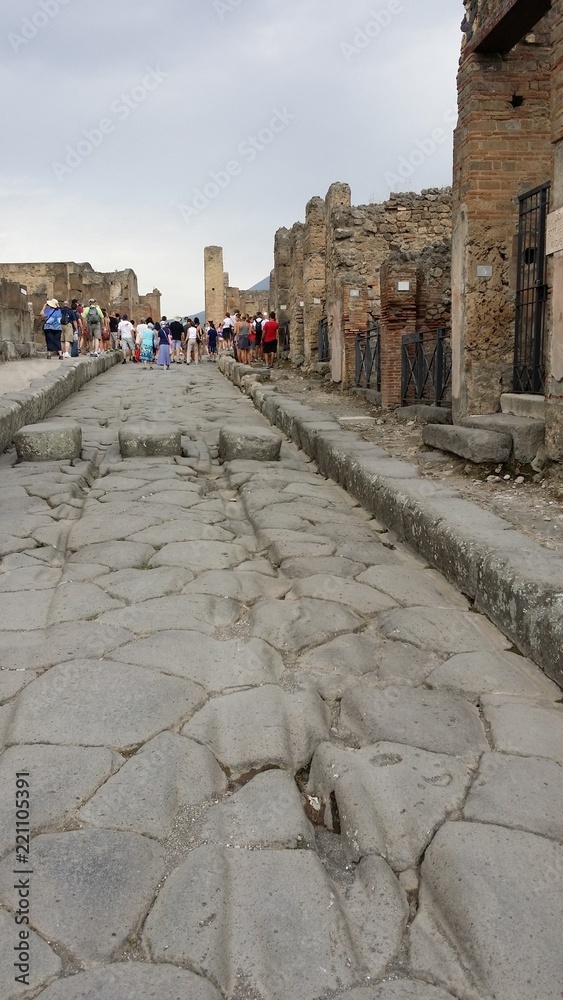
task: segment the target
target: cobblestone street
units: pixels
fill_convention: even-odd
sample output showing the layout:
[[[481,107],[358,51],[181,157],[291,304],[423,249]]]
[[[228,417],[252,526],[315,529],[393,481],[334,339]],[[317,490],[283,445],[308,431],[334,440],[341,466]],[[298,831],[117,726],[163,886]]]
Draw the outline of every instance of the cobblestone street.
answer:
[[[79,422],[84,437],[81,461],[16,465],[15,450],[0,456],[0,1000],[333,1000],[556,1000],[562,996],[561,931],[563,889],[563,712],[560,689],[436,571],[400,543],[338,486],[319,475],[310,458],[283,440],[280,461],[218,460],[221,427],[271,428],[252,403],[211,364],[151,371],[120,365],[86,385],[49,415]],[[142,420],[181,427],[184,457],[122,459],[117,434]],[[22,914],[30,913],[29,985],[14,983],[14,964]],[[29,785],[31,840],[16,840],[16,789]]]

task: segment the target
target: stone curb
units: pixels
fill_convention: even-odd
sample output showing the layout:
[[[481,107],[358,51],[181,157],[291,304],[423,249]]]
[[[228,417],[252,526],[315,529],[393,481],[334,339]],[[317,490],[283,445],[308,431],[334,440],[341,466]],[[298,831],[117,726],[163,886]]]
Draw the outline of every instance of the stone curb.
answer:
[[[68,366],[63,369],[59,368],[43,377],[32,382],[29,388],[0,396],[0,454],[4,452],[11,444],[17,431],[24,426],[42,421],[50,411],[92,379],[103,373],[122,360],[121,352],[102,354],[97,358],[86,358]]]
[[[392,458],[385,450],[362,440],[356,431],[343,431],[335,418],[284,396],[274,387],[263,385],[248,375],[241,387],[263,415],[315,461],[320,473],[336,481],[367,510],[441,572],[510,638],[521,653],[531,658],[558,684],[563,685],[563,557],[546,549],[513,528],[510,523],[466,500],[454,488],[421,478],[418,468],[405,461]],[[236,384],[238,365],[231,359],[219,361],[219,369]]]

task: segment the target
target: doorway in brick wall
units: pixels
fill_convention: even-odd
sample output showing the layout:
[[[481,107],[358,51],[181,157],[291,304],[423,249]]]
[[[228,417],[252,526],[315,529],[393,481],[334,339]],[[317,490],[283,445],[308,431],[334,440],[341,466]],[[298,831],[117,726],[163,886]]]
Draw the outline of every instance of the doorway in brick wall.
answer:
[[[548,296],[546,247],[546,230],[550,199],[550,184],[547,183],[519,197],[518,269],[513,379],[513,392],[544,395],[545,387],[545,367],[544,356],[546,305]]]

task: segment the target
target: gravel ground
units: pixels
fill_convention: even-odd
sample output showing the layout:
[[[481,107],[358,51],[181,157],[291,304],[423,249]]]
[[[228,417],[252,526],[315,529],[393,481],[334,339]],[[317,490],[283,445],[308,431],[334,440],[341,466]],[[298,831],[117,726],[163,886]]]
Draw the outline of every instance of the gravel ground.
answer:
[[[453,456],[440,467],[422,468],[422,475],[435,480],[448,479],[468,499],[504,518],[517,528],[549,549],[563,551],[563,469],[554,466],[543,474],[535,474],[528,468],[497,466],[480,467]],[[415,422],[405,424],[397,420],[393,412],[384,411],[350,392],[343,392],[317,375],[300,373],[287,364],[273,371],[273,382],[285,394],[338,417],[372,417],[374,423],[352,425],[350,429],[359,430],[363,438],[385,448],[394,456],[417,463],[420,452],[430,451],[422,442],[422,426]]]

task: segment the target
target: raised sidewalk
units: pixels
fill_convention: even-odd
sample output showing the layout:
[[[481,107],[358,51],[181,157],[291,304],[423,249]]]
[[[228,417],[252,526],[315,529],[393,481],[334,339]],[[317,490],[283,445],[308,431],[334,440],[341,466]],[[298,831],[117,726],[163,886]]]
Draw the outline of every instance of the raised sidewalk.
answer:
[[[363,440],[356,431],[343,431],[337,421],[324,413],[286,397],[263,382],[265,374],[237,364],[232,356],[223,355],[219,362],[219,370],[251,397],[257,409],[315,461],[320,472],[338,483],[367,510],[441,572],[508,636],[520,652],[530,657],[556,682],[563,685],[563,558],[514,529],[507,521],[466,500],[457,489],[423,479],[418,468]]]

